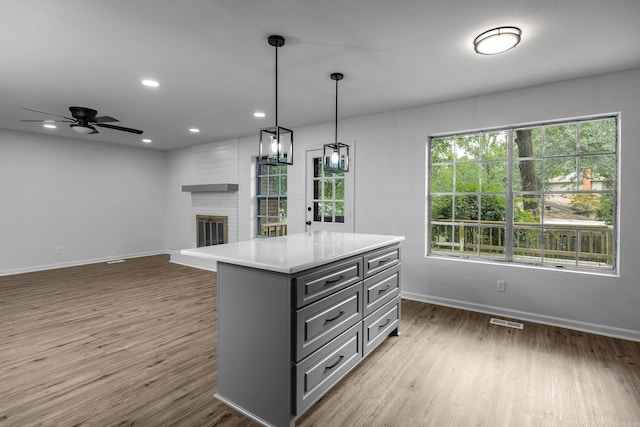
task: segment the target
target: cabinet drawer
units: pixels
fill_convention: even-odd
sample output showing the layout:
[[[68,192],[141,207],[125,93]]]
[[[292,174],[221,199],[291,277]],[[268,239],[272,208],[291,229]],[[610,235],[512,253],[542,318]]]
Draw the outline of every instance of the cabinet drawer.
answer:
[[[390,332],[399,326],[400,320],[400,298],[399,296],[394,299],[383,306],[363,321],[363,347],[365,356],[386,339]]]
[[[306,305],[347,287],[363,279],[363,262],[361,256],[345,261],[334,263],[327,266],[322,266],[302,275],[295,277],[295,296],[296,308],[300,308]]]
[[[377,250],[364,256],[364,263],[365,277],[368,277],[392,266],[400,263],[400,247],[396,245]]]
[[[296,341],[295,348],[296,353],[294,360],[300,360],[309,355],[356,323],[362,320],[362,282],[336,293],[326,298],[309,305],[295,312]]]
[[[361,324],[358,323],[339,336],[305,360],[294,366],[295,390],[295,414],[299,415],[322,396],[330,388],[344,376],[362,357],[362,333]]]
[[[400,294],[400,264],[397,265],[368,278],[364,282],[364,317],[368,316],[384,304]]]

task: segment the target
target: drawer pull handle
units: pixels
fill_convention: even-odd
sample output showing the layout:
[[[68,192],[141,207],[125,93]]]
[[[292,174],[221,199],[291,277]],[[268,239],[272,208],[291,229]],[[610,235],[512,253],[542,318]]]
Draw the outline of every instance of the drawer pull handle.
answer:
[[[383,289],[381,289],[377,292],[380,293],[378,294],[383,293],[388,290],[391,286],[391,284],[387,284],[387,286]]]
[[[392,260],[391,256],[386,258],[381,259],[378,261],[378,265],[381,265]]]
[[[340,313],[334,317],[329,319],[325,319],[325,322],[331,322],[336,320],[345,314],[345,311],[340,311]]]
[[[337,365],[341,363],[344,358],[344,355],[340,355],[337,361],[331,365],[325,367],[325,370],[330,370],[337,366]]]
[[[379,325],[379,328],[383,328],[387,326],[391,321],[391,318],[387,318],[385,322],[384,323]]]
[[[326,280],[325,282],[325,286],[328,285],[338,282],[344,279],[345,279],[345,277],[344,275],[340,275],[338,278],[330,280]]]

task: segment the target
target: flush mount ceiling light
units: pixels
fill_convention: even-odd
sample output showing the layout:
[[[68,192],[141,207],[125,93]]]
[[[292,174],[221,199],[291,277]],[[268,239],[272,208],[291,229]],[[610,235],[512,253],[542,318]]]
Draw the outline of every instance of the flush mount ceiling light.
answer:
[[[200,131],[200,129],[196,128],[191,128],[190,127],[189,132],[194,133],[199,133]]]
[[[264,164],[279,165],[293,165],[293,130],[278,126],[278,48],[284,46],[285,42],[284,36],[276,35],[272,35],[268,37],[269,45],[275,47],[275,125],[271,127],[260,129],[259,152],[259,162]]]
[[[337,133],[338,125],[338,82],[344,78],[344,75],[340,73],[333,73],[329,76],[336,82],[335,87],[336,98],[335,107],[335,136],[333,144],[325,144],[323,150],[324,168],[326,172],[332,173],[347,172],[349,169],[349,146],[338,142],[338,137]]]
[[[150,139],[142,139],[142,141],[143,143],[148,144],[152,143],[152,140]]]
[[[255,112],[254,111],[253,116],[257,118],[262,118],[266,117],[266,114],[263,112]]]
[[[493,55],[507,51],[518,45],[521,39],[522,32],[519,28],[510,26],[498,27],[484,32],[475,38],[473,43],[475,52],[479,54],[488,55]]]
[[[159,87],[160,85],[161,84],[157,81],[150,79],[143,79],[142,82],[143,85],[150,87]]]

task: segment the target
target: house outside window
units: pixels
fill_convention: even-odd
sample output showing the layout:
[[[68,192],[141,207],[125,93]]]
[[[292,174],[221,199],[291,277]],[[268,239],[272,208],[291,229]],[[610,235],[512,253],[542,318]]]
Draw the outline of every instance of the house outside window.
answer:
[[[286,166],[278,166],[266,164],[262,164],[258,161],[257,166],[257,237],[264,237],[282,236],[287,234],[287,170]]]
[[[617,269],[618,134],[619,116],[609,116],[525,126],[431,137],[428,144],[427,256],[448,256],[582,270],[593,270],[612,273]]]

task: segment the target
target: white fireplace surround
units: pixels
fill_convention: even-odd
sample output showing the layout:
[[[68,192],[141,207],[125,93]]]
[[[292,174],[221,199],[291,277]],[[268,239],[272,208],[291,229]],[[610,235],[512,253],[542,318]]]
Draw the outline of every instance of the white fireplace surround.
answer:
[[[192,224],[192,243],[193,247],[197,247],[197,232],[196,215],[226,216],[228,229],[227,240],[228,243],[233,243],[238,241],[238,192],[198,192],[196,193],[191,193],[192,209],[192,214],[191,218]]]

